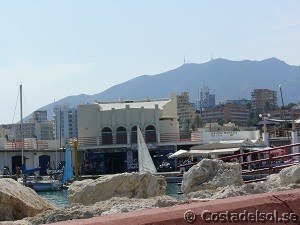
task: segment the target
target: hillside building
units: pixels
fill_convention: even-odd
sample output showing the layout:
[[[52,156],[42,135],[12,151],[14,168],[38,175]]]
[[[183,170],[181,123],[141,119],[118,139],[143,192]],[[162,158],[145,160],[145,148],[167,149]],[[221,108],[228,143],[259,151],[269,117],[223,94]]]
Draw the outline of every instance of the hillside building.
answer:
[[[215,94],[210,94],[209,89],[208,87],[203,85],[200,90],[199,93],[199,111],[202,112],[207,109],[211,109],[215,107]]]
[[[55,131],[55,139],[60,141],[61,145],[62,147],[65,139],[73,138],[77,138],[78,134],[77,113],[77,108],[71,108],[68,106],[55,106],[53,116]]]
[[[251,100],[249,100],[242,98],[244,99],[232,100],[228,100],[227,99],[226,104],[232,104],[239,107],[247,107],[249,104],[251,107]]]
[[[192,105],[189,100],[189,94],[188,92],[184,92],[180,95],[177,95],[177,110],[179,123],[179,127],[180,131],[188,131],[190,128],[191,130],[191,126],[195,118],[195,111]]]
[[[203,121],[204,123],[219,122],[225,123],[226,122],[231,122],[241,124],[245,124],[249,118],[249,110],[243,107],[238,107],[232,104],[225,104],[225,106],[207,110],[203,111],[202,115]]]
[[[251,94],[252,109],[256,112],[263,113],[265,113],[275,109],[277,106],[277,95],[275,91],[267,89],[254,89],[252,93]]]

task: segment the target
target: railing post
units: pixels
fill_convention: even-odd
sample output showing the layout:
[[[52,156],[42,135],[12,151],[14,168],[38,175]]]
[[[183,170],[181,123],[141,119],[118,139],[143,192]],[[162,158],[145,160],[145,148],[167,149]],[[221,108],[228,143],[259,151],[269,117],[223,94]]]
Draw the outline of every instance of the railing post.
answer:
[[[272,160],[271,151],[270,150],[268,151],[269,157],[268,163],[269,165],[269,174],[272,174],[273,172],[272,164]]]

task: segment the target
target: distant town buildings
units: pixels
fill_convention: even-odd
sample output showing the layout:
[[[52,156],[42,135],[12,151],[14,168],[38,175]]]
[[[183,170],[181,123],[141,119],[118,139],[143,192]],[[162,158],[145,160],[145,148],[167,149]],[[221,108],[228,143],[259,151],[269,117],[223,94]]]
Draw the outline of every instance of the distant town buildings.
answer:
[[[223,106],[217,107],[216,108],[203,111],[202,114],[203,122],[206,123],[216,122],[221,123],[231,122],[239,124],[245,124],[249,118],[249,110],[244,107],[239,107],[228,103]]]
[[[195,118],[195,110],[189,100],[189,94],[188,92],[184,92],[180,95],[177,95],[177,108],[179,124],[179,128],[182,132],[182,130],[186,130],[186,131],[190,129],[193,122]]]
[[[47,111],[45,110],[41,110],[43,111],[34,111],[32,117],[29,121],[31,122],[38,123],[44,123],[48,121],[47,118]]]
[[[54,122],[55,132],[55,138],[56,140],[60,140],[61,146],[63,146],[64,140],[67,138],[76,138],[78,137],[77,118],[77,108],[71,108],[68,106],[55,106],[53,110],[54,110],[53,118]]]
[[[47,118],[47,112],[46,110],[44,111],[37,111],[33,112],[32,118],[29,119],[28,122],[24,122],[22,125],[22,129],[23,137],[26,138],[33,138],[39,140],[53,140],[54,138],[54,125],[52,121],[48,121]],[[12,124],[0,125],[0,128],[1,132],[7,139],[12,140],[21,140],[21,124],[19,123],[15,123],[17,124]]]
[[[236,106],[243,107],[248,107],[249,104],[251,107],[251,100],[249,100],[242,98],[244,99],[232,100],[226,100],[226,103],[232,104]]]
[[[254,89],[252,93],[251,94],[252,109],[256,112],[261,113],[269,112],[272,110],[276,109],[277,105],[277,95],[275,91],[267,89]]]
[[[203,85],[200,90],[199,93],[199,111],[202,112],[207,109],[211,109],[215,107],[215,94],[210,94],[209,89],[207,86]]]

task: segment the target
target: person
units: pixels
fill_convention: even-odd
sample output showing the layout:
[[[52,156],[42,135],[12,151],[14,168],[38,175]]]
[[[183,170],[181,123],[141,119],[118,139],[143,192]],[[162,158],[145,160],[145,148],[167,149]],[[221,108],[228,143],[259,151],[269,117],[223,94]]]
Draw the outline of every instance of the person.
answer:
[[[180,160],[180,171],[179,169],[180,174],[182,174],[186,172],[185,169],[184,163],[183,160]]]
[[[4,166],[3,173],[3,175],[10,175],[9,168],[8,166]]]
[[[17,178],[19,178],[20,172],[20,167],[16,165],[15,168]]]

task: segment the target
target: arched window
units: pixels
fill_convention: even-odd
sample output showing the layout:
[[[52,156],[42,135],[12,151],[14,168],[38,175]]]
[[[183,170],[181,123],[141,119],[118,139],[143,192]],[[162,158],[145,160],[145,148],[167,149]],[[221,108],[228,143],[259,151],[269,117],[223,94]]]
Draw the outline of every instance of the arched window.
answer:
[[[137,143],[137,126],[133,126],[131,129],[131,143]]]
[[[145,142],[147,143],[151,143],[156,142],[156,130],[154,126],[152,125],[148,125],[145,130]]]
[[[106,127],[102,129],[102,145],[104,145],[113,144],[112,131],[109,127]]]
[[[116,131],[116,143],[119,144],[127,144],[127,132],[125,127],[121,126],[117,128]]]

